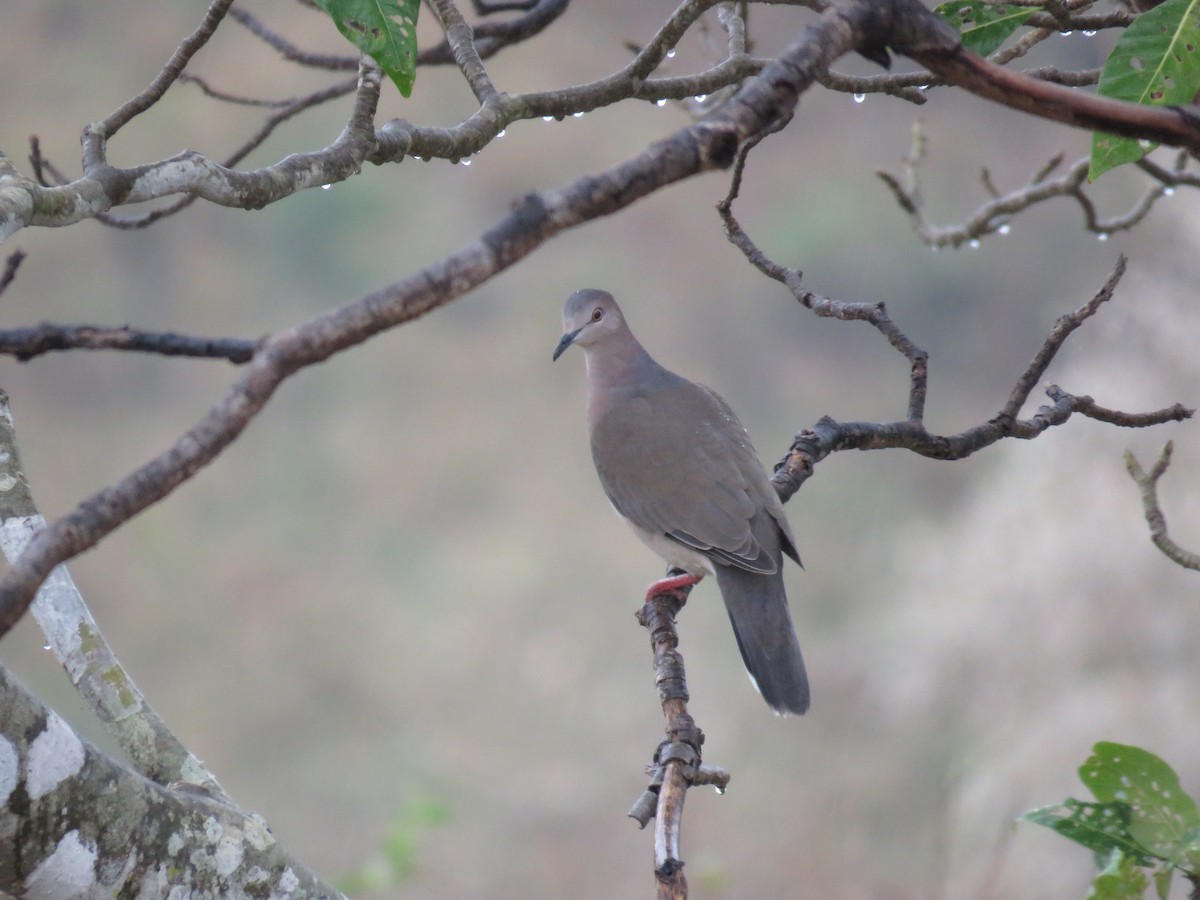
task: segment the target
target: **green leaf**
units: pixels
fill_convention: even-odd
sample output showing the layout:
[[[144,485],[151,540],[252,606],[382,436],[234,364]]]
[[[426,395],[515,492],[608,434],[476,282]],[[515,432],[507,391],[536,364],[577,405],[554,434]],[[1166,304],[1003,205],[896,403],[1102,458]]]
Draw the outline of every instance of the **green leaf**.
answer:
[[[1150,854],[1192,870],[1200,859],[1197,849],[1197,837],[1200,832],[1200,814],[1194,801],[1181,789],[1177,774],[1160,758],[1138,747],[1106,742],[1094,744],[1092,755],[1079,770],[1080,778],[1102,804],[1119,803],[1129,805],[1128,835]]]
[[[416,48],[416,24],[421,0],[314,0],[318,5],[330,15],[339,31],[363,53],[371,57],[394,82],[404,97],[410,96],[415,76]]]
[[[964,47],[982,56],[991,55],[1038,9],[1031,7],[1022,7],[990,4],[981,0],[950,0],[935,7],[934,12],[959,30]]]
[[[1153,877],[1157,895],[1160,900],[1168,900],[1174,868],[1170,866],[1164,866],[1156,870]]]
[[[1123,802],[1091,803],[1069,798],[1061,805],[1036,809],[1021,815],[1017,821],[1030,821],[1047,827],[1093,851],[1100,862],[1106,859],[1115,851],[1148,866],[1153,861],[1129,834],[1128,827],[1131,817],[1130,805]]]
[[[1098,86],[1098,95],[1146,105],[1175,105],[1192,103],[1200,87],[1200,0],[1167,0],[1158,6],[1138,16],[1124,32],[1104,66]],[[1111,168],[1140,159],[1157,144],[1094,131],[1089,177],[1092,181]]]
[[[1115,848],[1110,854],[1102,870],[1095,879],[1087,895],[1088,900],[1141,900],[1148,885],[1148,879],[1139,864],[1130,857],[1123,854]]]

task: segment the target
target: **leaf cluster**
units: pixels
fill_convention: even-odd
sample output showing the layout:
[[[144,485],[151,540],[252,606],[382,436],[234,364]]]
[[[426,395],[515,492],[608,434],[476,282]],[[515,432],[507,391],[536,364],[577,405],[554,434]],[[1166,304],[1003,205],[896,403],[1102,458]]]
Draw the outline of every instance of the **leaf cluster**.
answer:
[[[1140,15],[1125,29],[1103,66],[1097,88],[1098,96],[1152,106],[1180,106],[1194,103],[1200,88],[1200,0],[1168,0]],[[951,0],[938,6],[935,12],[959,29],[964,47],[985,57],[994,53],[1040,10],[1031,6],[994,4],[979,0]],[[1137,162],[1156,147],[1156,143],[1094,131],[1088,176],[1090,181],[1120,165]]]
[[[1152,879],[1158,897],[1167,900],[1173,872],[1178,869],[1193,882],[1200,878],[1200,813],[1193,798],[1182,790],[1177,775],[1164,760],[1139,747],[1099,741],[1079,771],[1081,781],[1092,791],[1097,803],[1068,798],[1060,805],[1044,807],[1023,814],[1020,819],[1049,827],[1093,852],[1099,871],[1087,896],[1099,900],[1132,900],[1143,896]]]

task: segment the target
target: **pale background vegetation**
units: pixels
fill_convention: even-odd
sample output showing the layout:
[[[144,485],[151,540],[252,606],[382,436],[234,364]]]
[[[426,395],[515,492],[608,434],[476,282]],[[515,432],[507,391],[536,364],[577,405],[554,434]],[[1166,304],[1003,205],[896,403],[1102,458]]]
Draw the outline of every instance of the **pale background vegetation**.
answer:
[[[726,191],[726,176],[713,173],[559,239],[462,301],[293,379],[246,434],[207,471],[70,566],[103,629],[158,711],[240,802],[262,813],[287,847],[327,877],[365,866],[397,819],[416,834],[412,877],[374,895],[422,898],[632,897],[649,895],[650,839],[624,817],[661,729],[645,637],[631,615],[660,566],[616,521],[595,482],[585,439],[580,358],[550,364],[562,298],[582,285],[612,289],[659,361],[718,388],[741,414],[768,465],[819,415],[878,421],[903,417],[905,363],[870,328],[814,319],[725,243],[713,205]],[[695,715],[707,734],[706,759],[734,770],[728,795],[693,792],[683,840],[695,897],[1022,898],[1083,896],[1092,869],[1088,853],[1040,827],[1011,824],[1021,811],[1083,793],[1074,772],[1097,739],[1137,743],[1165,757],[1200,795],[1200,749],[1195,722],[1200,602],[1195,579],[1152,549],[1120,454],[1132,446],[1147,464],[1168,437],[1177,439],[1176,463],[1162,484],[1175,537],[1200,545],[1200,439],[1191,423],[1133,433],[1079,419],[1030,443],[1009,441],[958,464],[926,461],[898,451],[834,456],[788,507],[807,567],[788,582],[814,688],[814,710],[802,720],[775,720],[748,686],[713,585],[699,586],[681,622]],[[885,299],[897,323],[931,354],[930,428],[950,432],[990,419],[1057,316],[1083,303],[1104,281],[1121,249],[1132,262],[1114,303],[1072,339],[1049,377],[1110,407],[1135,410],[1200,401],[1195,197],[1164,201],[1137,232],[1098,243],[1066,200],[1031,211],[977,250],[933,252],[919,244],[873,169],[898,169],[913,119],[924,118],[931,143],[925,193],[941,219],[963,218],[983,197],[977,169],[1014,188],[1054,153],[1085,154],[1088,136],[937,90],[926,107],[813,91],[789,129],[760,146],[737,210],[744,226],[777,260],[803,268],[812,289],[842,299]],[[0,327],[51,319],[253,337],[360,295],[462,245],[498,219],[514,198],[619,161],[684,120],[680,108],[630,103],[574,121],[518,124],[465,168],[410,161],[249,214],[199,205],[146,231],[119,232],[91,222],[61,230],[24,230],[9,244],[30,254],[0,310]],[[159,451],[216,400],[233,373],[226,364],[79,352],[0,364],[34,493],[50,518]],[[202,4],[0,2],[0,143],[17,158],[31,131],[60,168],[77,172],[78,131],[140,89],[201,14]],[[542,38],[489,64],[500,87],[515,90],[591,80],[625,61],[622,40],[644,41],[671,4],[579,3]],[[255,126],[255,112],[218,106],[184,84],[110,148],[124,165],[191,147],[219,157]],[[217,87],[283,97],[319,83],[315,75],[278,64],[231,21],[195,64]],[[27,621],[0,645],[4,661],[94,740],[102,740]],[[385,91],[388,113],[428,124],[452,124],[473,102],[455,72],[421,70],[411,101]],[[318,15],[279,1],[250,7],[303,46],[341,51],[340,37]],[[341,105],[284,127],[257,160],[324,144],[342,125]],[[751,33],[782,40],[804,14],[754,10]],[[1098,196],[1112,214],[1137,193],[1138,176],[1116,172]],[[1102,37],[1065,42],[1073,62],[1103,59]]]

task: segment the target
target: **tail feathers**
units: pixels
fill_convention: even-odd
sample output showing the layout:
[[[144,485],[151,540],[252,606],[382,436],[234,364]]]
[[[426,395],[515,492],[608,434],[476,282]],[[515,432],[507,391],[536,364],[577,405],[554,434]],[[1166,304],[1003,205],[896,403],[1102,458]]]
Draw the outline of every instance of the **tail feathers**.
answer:
[[[810,706],[810,690],[801,651],[790,615],[781,571],[768,575],[749,572],[732,566],[717,565],[716,576],[743,660],[754,684],[770,708],[779,715],[804,714]]]

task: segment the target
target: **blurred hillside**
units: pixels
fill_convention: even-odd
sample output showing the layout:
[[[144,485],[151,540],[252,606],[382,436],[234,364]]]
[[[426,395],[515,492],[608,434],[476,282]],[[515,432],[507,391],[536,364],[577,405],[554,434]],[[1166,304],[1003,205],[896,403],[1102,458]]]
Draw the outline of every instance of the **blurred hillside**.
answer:
[[[365,865],[395,822],[429,799],[446,808],[446,822],[417,828],[413,877],[374,898],[648,897],[652,842],[624,817],[661,730],[645,637],[631,616],[661,565],[620,526],[597,486],[586,443],[581,359],[551,361],[563,298],[583,285],[611,289],[659,361],[719,389],[747,424],[768,466],[819,416],[873,421],[904,416],[907,364],[869,327],[816,319],[742,261],[714,214],[728,177],[711,173],[562,237],[465,299],[292,380],[239,442],[201,475],[69,567],[111,642],[160,713],[239,801],[263,814],[286,847],[330,877]],[[749,687],[713,585],[700,585],[682,619],[683,650],[708,759],[734,772],[728,794],[691,796],[683,847],[696,898],[1081,898],[1092,867],[1087,853],[1014,815],[1083,791],[1074,774],[1096,740],[1135,742],[1165,757],[1200,795],[1200,749],[1190,720],[1200,676],[1198,583],[1153,550],[1120,454],[1131,446],[1148,462],[1169,437],[1178,451],[1163,485],[1167,517],[1180,543],[1200,546],[1200,438],[1193,423],[1135,433],[1077,420],[1030,443],[1012,441],[955,464],[884,452],[831,457],[788,508],[807,569],[789,573],[789,589],[814,688],[814,710],[800,721],[774,719]],[[767,253],[804,271],[811,289],[839,299],[885,300],[898,324],[931,355],[930,428],[950,433],[990,419],[1058,316],[1089,299],[1124,250],[1131,268],[1113,303],[1073,337],[1048,377],[1109,407],[1137,410],[1200,402],[1197,199],[1184,192],[1160,204],[1137,232],[1098,242],[1067,200],[1032,210],[978,249],[935,253],[919,244],[874,170],[897,170],[918,116],[930,137],[925,193],[935,217],[960,220],[985,198],[977,173],[986,165],[1002,190],[1017,187],[1055,153],[1083,156],[1090,138],[940,90],[923,106],[813,91],[788,129],[758,147],[736,213]],[[146,231],[118,232],[96,223],[21,232],[5,247],[29,254],[0,311],[0,328],[55,320],[250,337],[286,326],[407,274],[478,236],[519,197],[618,162],[687,120],[679,108],[627,104],[560,123],[521,122],[465,167],[407,161],[251,214],[199,205]],[[235,371],[225,364],[77,353],[0,364],[34,493],[51,518],[158,452],[220,397]],[[20,163],[33,132],[60,169],[77,172],[79,130],[141,89],[202,13],[202,4],[0,2],[0,146]],[[545,36],[488,64],[503,90],[529,90],[593,80],[625,62],[624,41],[645,42],[671,3],[577,3]],[[190,148],[219,157],[241,143],[258,119],[177,84],[163,105],[111,142],[113,161],[129,165]],[[230,22],[194,69],[228,92],[288,97],[323,79],[282,64]],[[0,658],[87,734],[102,740],[28,621],[0,644]],[[410,101],[388,92],[381,115],[446,126],[471,111],[472,97],[452,70],[422,70]],[[344,102],[286,125],[248,165],[329,142],[349,110]],[[295,3],[247,5],[306,49],[344,52],[336,31]],[[762,54],[792,38],[809,13],[757,8],[750,24]],[[1110,216],[1138,194],[1139,177],[1118,171],[1095,189]],[[1060,65],[1098,65],[1104,37],[1063,40]]]

